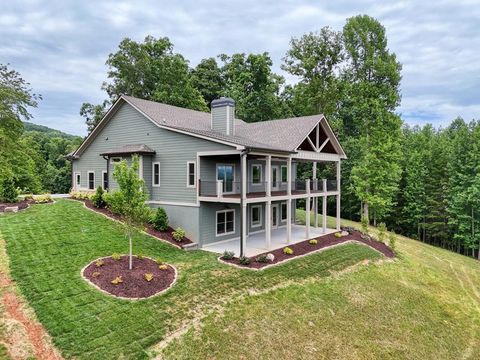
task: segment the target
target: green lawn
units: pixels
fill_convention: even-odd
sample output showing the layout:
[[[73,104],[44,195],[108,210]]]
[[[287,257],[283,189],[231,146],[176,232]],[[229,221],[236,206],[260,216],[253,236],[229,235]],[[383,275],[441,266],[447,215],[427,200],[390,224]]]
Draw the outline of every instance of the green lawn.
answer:
[[[54,205],[38,205],[19,213],[0,216],[1,236],[5,239],[10,262],[11,275],[62,353],[66,358],[91,359],[144,358],[155,353],[157,344],[168,334],[176,331],[186,325],[203,323],[208,327],[209,321],[223,312],[236,314],[241,332],[264,347],[275,346],[275,341],[262,331],[256,333],[243,324],[244,303],[277,293],[277,288],[286,287],[288,293],[293,295],[302,284],[322,284],[332,271],[340,271],[365,259],[377,260],[381,256],[367,247],[352,244],[320,253],[260,272],[235,269],[217,262],[215,255],[201,251],[188,252],[177,249],[145,235],[138,234],[134,240],[135,250],[152,257],[161,257],[178,267],[180,277],[173,289],[165,294],[145,301],[131,302],[113,299],[96,291],[81,279],[79,270],[93,259],[116,252],[127,252],[127,244],[120,225],[83,208],[81,203],[61,199]],[[169,358],[204,358],[204,354],[215,354],[208,349],[217,348],[216,358],[229,358],[233,356],[225,346],[223,333],[202,342],[201,346],[193,343],[197,337],[190,333],[185,339],[185,350],[175,345],[167,348]],[[297,301],[285,298],[284,311],[294,307]],[[256,315],[259,322],[269,321],[260,313]],[[245,352],[247,358],[254,355]],[[192,351],[184,353],[190,346]],[[258,296],[248,294],[267,294]]]

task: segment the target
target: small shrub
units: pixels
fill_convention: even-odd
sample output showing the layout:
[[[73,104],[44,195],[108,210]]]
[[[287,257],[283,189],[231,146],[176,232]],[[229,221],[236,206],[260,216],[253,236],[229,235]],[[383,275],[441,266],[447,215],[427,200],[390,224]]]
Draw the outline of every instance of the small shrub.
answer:
[[[266,254],[263,254],[261,255],[256,258],[256,262],[263,263],[268,263],[269,261],[269,259]]]
[[[291,255],[295,253],[294,252],[293,249],[289,247],[285,247],[283,250],[283,253],[287,255]]]
[[[33,196],[33,194],[26,194],[23,196],[23,200],[28,201],[30,201],[34,199]]]
[[[165,264],[161,264],[160,266],[159,264],[159,270],[163,270],[161,271],[166,270],[168,269],[168,266]]]
[[[113,260],[118,261],[121,259],[121,255],[118,253],[113,253],[111,257],[112,257]]]
[[[249,265],[251,262],[250,258],[249,258],[245,256],[241,256],[239,259],[239,263],[242,265]]]
[[[102,260],[97,260],[95,263],[96,267],[100,267],[104,265],[104,261]]]
[[[155,230],[162,231],[166,231],[168,230],[169,222],[167,214],[163,207],[159,207],[153,214],[153,215],[150,220],[150,222],[152,226]]]
[[[180,242],[183,240],[186,234],[185,230],[179,227],[173,231],[172,234],[173,237],[175,241]]]
[[[310,241],[309,239],[309,244],[313,245],[317,245],[318,244],[318,240],[316,239],[311,239]]]
[[[49,194],[42,194],[44,195],[40,195],[34,198],[34,200],[36,204],[49,203],[53,201],[51,195]]]
[[[152,281],[154,277],[152,273],[147,273],[145,274],[144,275],[144,279],[148,282]]]
[[[337,238],[341,238],[342,236],[343,235],[339,232],[337,232],[333,235]]]
[[[98,186],[95,193],[92,197],[91,199],[93,204],[96,208],[103,208],[106,206],[106,202],[104,198],[105,193],[102,187],[100,186]]]
[[[394,252],[396,248],[396,235],[394,231],[392,231],[389,235],[389,246]]]
[[[1,180],[0,185],[0,201],[3,201],[9,203],[13,203],[17,201],[18,194],[19,194],[17,189],[15,187],[14,179],[12,175],[7,175]]]
[[[99,272],[93,272],[92,275],[92,277],[96,278],[97,277],[101,275],[101,273]]]
[[[345,226],[341,227],[342,230],[348,232],[349,234],[353,234],[354,233],[356,229],[354,227],[348,226]]]
[[[158,258],[154,261],[156,261],[156,263],[160,265],[164,264],[164,260],[160,258]]]
[[[368,228],[369,222],[367,217],[366,216],[362,216],[361,219],[361,230],[363,234],[368,234]]]
[[[378,232],[378,241],[382,242],[383,244],[385,241],[387,229],[386,224],[382,222],[382,223],[379,224],[377,228]]]
[[[110,282],[115,285],[120,285],[118,284],[123,283],[122,276],[119,276],[117,277]]]
[[[229,251],[225,250],[223,253],[222,258],[225,260],[230,260],[234,258],[235,254],[233,251]]]
[[[142,260],[146,257],[142,254],[144,253],[138,253],[137,255],[137,259]]]

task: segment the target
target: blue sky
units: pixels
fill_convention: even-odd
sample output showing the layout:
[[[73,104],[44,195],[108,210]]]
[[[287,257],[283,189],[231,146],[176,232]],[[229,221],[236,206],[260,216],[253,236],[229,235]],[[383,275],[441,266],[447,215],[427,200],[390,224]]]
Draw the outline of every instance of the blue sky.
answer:
[[[0,63],[8,63],[30,82],[35,91],[43,96],[38,108],[33,110],[34,122],[74,134],[86,135],[86,127],[78,112],[82,102],[100,103],[107,95],[100,90],[101,83],[107,79],[105,61],[109,53],[114,52],[119,42],[126,36],[140,41],[148,34],[158,37],[168,36],[175,45],[175,51],[184,55],[194,66],[203,58],[225,53],[268,51],[273,59],[275,71],[281,73],[280,66],[292,36],[296,37],[327,25],[340,30],[348,17],[360,14],[367,14],[377,18],[386,28],[390,47],[403,65],[402,104],[398,110],[404,120],[411,124],[432,123],[437,126],[446,125],[457,116],[480,119],[480,58],[478,54],[480,47],[480,4],[479,0],[433,1],[249,1],[224,2],[214,1],[16,1],[0,0]]]

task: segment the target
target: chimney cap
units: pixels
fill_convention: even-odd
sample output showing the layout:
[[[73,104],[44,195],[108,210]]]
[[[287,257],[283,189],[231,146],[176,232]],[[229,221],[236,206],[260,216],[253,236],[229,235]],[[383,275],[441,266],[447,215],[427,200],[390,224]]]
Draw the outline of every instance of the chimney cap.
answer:
[[[232,99],[228,97],[221,97],[221,98],[213,100],[211,103],[211,107],[213,108],[227,106],[235,106],[235,101]]]

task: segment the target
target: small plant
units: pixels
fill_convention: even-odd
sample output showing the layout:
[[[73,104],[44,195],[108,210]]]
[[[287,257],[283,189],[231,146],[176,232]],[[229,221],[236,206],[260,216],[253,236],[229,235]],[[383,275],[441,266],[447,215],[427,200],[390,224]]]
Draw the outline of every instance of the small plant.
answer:
[[[18,194],[18,190],[15,187],[15,182],[13,176],[9,175],[7,175],[3,177],[3,178],[0,182],[0,201],[8,202],[9,203],[13,203],[17,201]]]
[[[159,265],[159,270],[162,270],[163,271],[168,269],[168,266],[166,264],[163,264]]]
[[[293,249],[289,247],[285,247],[283,250],[283,253],[287,255],[291,255],[295,253],[294,252]]]
[[[31,194],[26,194],[23,196],[23,200],[28,201],[30,201],[34,199],[33,196],[33,194],[29,193]]]
[[[104,261],[102,260],[97,260],[95,263],[96,267],[100,267],[104,265]]]
[[[175,241],[180,242],[183,240],[186,234],[185,230],[179,227],[173,231],[172,234],[173,237]]]
[[[53,201],[51,195],[49,194],[42,194],[44,195],[40,195],[34,198],[35,203],[39,204],[52,202]]]
[[[167,214],[163,207],[159,207],[153,214],[150,220],[150,222],[152,226],[155,230],[162,231],[166,231],[168,230],[169,222]]]
[[[318,244],[318,240],[316,239],[311,239],[310,241],[309,239],[309,244],[313,245],[317,245]]]
[[[158,258],[154,261],[158,264],[161,265],[165,263],[163,259],[162,258]]]
[[[395,251],[396,247],[396,235],[394,231],[392,231],[389,235],[389,247],[393,250],[391,251]]]
[[[142,260],[146,257],[142,254],[144,253],[138,253],[137,255],[137,259]]]
[[[92,200],[93,205],[97,208],[103,208],[107,205],[106,204],[104,197],[104,193],[105,193],[102,187],[100,186],[98,186],[94,195],[93,195],[91,200]]]
[[[94,272],[93,271],[92,276],[95,278],[101,275],[101,273],[99,272]]]
[[[369,222],[367,217],[366,216],[362,216],[361,219],[361,230],[363,234],[368,235],[368,228]]]
[[[266,254],[263,254],[261,255],[256,258],[256,262],[263,263],[268,263],[270,261]]]
[[[241,256],[239,259],[239,263],[242,265],[249,265],[251,263],[251,259],[245,256]]]
[[[122,276],[119,276],[117,277],[110,282],[114,285],[118,285],[122,283],[123,283]]]
[[[333,235],[337,238],[341,238],[342,236],[341,232],[337,232]]]
[[[112,259],[116,261],[120,261],[121,257],[122,256],[118,253],[113,253],[111,257],[112,257]]]
[[[383,222],[379,224],[377,228],[378,230],[378,241],[382,242],[383,244],[385,241],[387,229],[386,224]]]
[[[225,260],[230,260],[234,258],[235,254],[233,251],[229,251],[225,250],[223,253],[222,258]]]
[[[144,279],[148,282],[152,281],[154,277],[152,273],[147,273],[145,274],[144,275]]]

